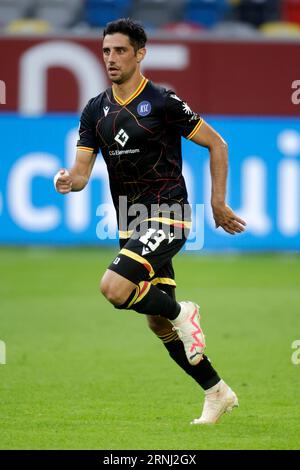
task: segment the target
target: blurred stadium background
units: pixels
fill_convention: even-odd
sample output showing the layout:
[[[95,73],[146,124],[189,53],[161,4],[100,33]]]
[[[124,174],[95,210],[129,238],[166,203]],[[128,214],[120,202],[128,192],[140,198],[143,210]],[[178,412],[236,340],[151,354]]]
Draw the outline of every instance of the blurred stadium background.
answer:
[[[1,413],[0,448],[36,448],[169,449],[300,448],[299,407],[300,365],[292,358],[294,341],[299,340],[300,220],[300,0],[0,0],[0,125],[1,147],[0,172],[0,340],[6,344],[6,361],[0,357],[0,389]],[[201,398],[195,385],[172,365],[140,316],[116,313],[97,293],[97,282],[116,249],[116,241],[106,238],[105,229],[97,232],[103,214],[96,207],[110,202],[105,166],[99,157],[95,165],[91,182],[84,192],[62,197],[53,191],[52,177],[60,167],[68,167],[74,159],[79,113],[89,98],[109,86],[101,59],[101,30],[107,22],[122,16],[129,16],[145,24],[149,37],[149,52],[142,70],[148,78],[172,88],[222,134],[229,144],[230,158],[228,202],[248,223],[247,233],[233,238],[214,228],[209,205],[209,181],[208,153],[189,142],[183,141],[184,171],[190,190],[190,203],[204,204],[204,248],[192,243],[192,251],[178,256],[178,298],[194,298],[202,305],[209,350],[217,366],[239,394],[242,407],[231,417],[226,417],[217,430],[190,429],[187,423],[201,411]],[[111,356],[113,331],[115,358]],[[107,218],[112,224],[115,216],[112,212]],[[185,397],[178,405],[178,396]]]

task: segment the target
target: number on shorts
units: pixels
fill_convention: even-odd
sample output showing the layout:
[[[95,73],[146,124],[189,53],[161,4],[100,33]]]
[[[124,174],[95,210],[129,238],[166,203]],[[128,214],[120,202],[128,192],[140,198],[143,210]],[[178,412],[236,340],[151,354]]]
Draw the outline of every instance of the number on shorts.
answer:
[[[138,239],[143,243],[143,244],[148,246],[149,247],[151,251],[155,251],[163,240],[165,240],[166,236],[165,232],[161,229],[155,230],[157,229],[149,228],[145,234]],[[149,240],[151,239],[149,238],[153,238],[154,242]]]

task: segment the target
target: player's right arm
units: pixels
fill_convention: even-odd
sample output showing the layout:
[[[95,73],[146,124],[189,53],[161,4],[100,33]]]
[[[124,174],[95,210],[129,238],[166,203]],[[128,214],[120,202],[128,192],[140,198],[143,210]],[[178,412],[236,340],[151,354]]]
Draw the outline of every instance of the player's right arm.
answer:
[[[94,164],[96,158],[96,154],[93,149],[84,149],[77,148],[76,157],[73,167],[66,172],[66,170],[62,168],[59,172],[59,175],[56,181],[55,185],[57,192],[62,194],[66,194],[72,191],[81,191],[87,184],[89,180]]]
[[[98,104],[95,108],[95,102],[97,102],[97,97],[91,99],[84,108],[80,118],[79,135],[79,139],[77,142],[77,148],[75,162],[72,168],[68,170],[62,169],[60,171],[55,177],[54,182],[56,190],[62,194],[66,194],[72,191],[81,191],[87,184],[89,180],[99,148],[96,133],[96,123]]]

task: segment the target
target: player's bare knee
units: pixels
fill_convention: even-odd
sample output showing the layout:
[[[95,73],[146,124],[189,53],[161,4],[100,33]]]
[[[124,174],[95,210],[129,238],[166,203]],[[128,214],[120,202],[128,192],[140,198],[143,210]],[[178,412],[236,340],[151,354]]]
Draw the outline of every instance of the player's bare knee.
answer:
[[[115,306],[120,306],[124,304],[127,300],[132,290],[129,286],[121,286],[119,283],[107,276],[103,276],[100,283],[100,290],[106,299]]]
[[[113,282],[110,282],[107,278],[106,280],[105,276],[101,279],[100,284],[100,290],[104,297],[110,302],[115,305],[118,305],[122,303],[117,303],[121,300],[119,299],[118,298],[118,291],[115,287]]]

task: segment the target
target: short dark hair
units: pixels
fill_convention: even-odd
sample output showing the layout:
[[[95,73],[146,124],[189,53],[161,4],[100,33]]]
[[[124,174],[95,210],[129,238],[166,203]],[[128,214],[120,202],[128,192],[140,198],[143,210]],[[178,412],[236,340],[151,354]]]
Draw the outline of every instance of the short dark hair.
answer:
[[[129,18],[122,18],[115,21],[109,22],[106,26],[103,32],[103,38],[108,34],[120,33],[128,36],[130,43],[136,51],[141,48],[145,47],[147,41],[147,37],[145,31],[143,27],[140,23],[134,21]]]

